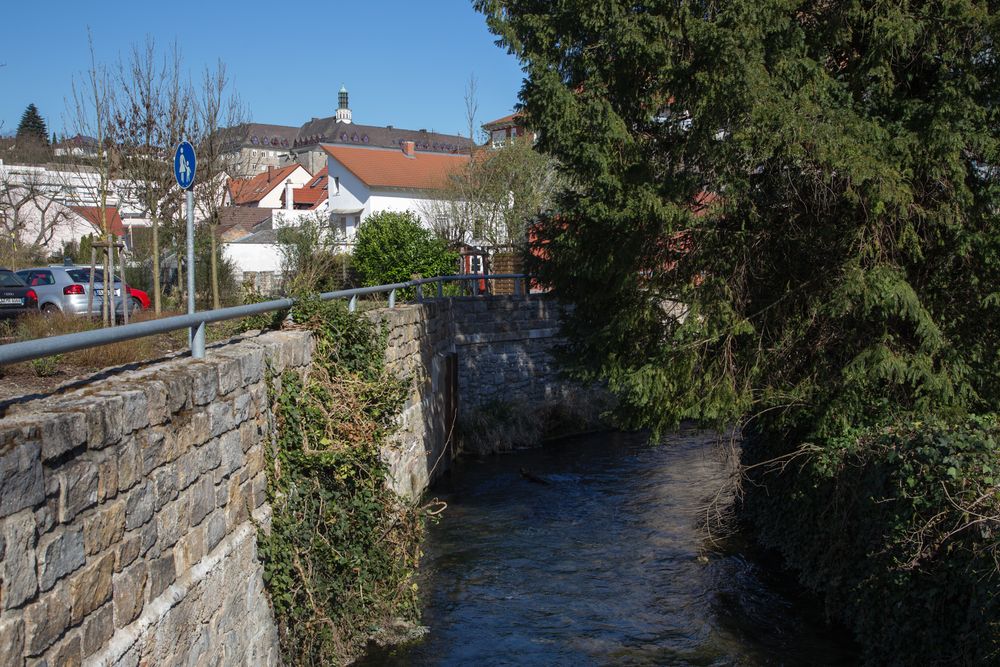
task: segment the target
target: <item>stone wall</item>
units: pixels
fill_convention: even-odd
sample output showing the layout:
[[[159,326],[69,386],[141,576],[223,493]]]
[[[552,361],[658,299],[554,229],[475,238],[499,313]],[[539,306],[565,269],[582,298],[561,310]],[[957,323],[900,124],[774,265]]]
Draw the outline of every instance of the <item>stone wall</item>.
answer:
[[[535,295],[524,297],[461,297],[373,312],[369,316],[385,325],[388,336],[387,365],[391,370],[414,381],[392,449],[386,452],[394,489],[404,497],[418,498],[437,474],[443,472],[457,452],[457,432],[461,421],[491,403],[504,402],[535,413],[540,420],[544,411],[556,407],[593,419],[596,413],[594,406],[606,400],[604,392],[586,388],[562,377],[551,351],[559,342],[561,307],[552,297]]]
[[[278,370],[307,366],[311,348],[308,333],[278,332],[210,349],[206,360],[177,359],[95,380],[78,389],[9,407],[0,424],[0,665],[272,664],[279,662],[276,631],[264,590],[256,548],[256,524],[267,523],[263,445],[268,428],[265,358]]]
[[[277,635],[256,550],[257,526],[267,526],[265,454],[271,423],[265,376],[266,361],[278,377],[286,368],[307,372],[313,344],[307,332],[291,331],[258,335],[210,347],[205,361],[178,358],[123,372],[108,372],[47,397],[8,405],[0,422],[0,667],[32,665],[278,664]],[[413,383],[393,443],[385,452],[393,487],[402,495],[416,500],[456,454],[455,430],[460,413],[502,398],[541,405],[570,398],[573,387],[560,379],[549,353],[558,333],[559,309],[547,297],[452,298],[369,313],[388,333],[387,367]]]

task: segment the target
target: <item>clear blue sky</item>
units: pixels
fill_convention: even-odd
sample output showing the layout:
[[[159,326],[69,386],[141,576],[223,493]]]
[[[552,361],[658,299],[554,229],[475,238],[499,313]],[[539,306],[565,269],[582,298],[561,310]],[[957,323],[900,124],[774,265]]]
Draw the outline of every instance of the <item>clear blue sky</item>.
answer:
[[[298,126],[313,117],[333,116],[341,83],[348,87],[355,122],[466,134],[464,91],[470,73],[478,77],[478,124],[508,114],[515,104],[523,75],[516,60],[495,44],[482,16],[473,11],[470,0],[402,0],[287,2],[221,2],[217,0],[166,2],[103,0],[88,2],[58,0],[50,3],[12,2],[2,11],[5,33],[0,54],[0,119],[4,135],[14,131],[27,104],[34,102],[52,131],[62,132],[71,82],[88,66],[87,25],[93,32],[98,60],[110,65],[127,56],[130,46],[152,35],[161,47],[176,39],[192,77],[198,77],[206,65],[223,60],[254,121]]]

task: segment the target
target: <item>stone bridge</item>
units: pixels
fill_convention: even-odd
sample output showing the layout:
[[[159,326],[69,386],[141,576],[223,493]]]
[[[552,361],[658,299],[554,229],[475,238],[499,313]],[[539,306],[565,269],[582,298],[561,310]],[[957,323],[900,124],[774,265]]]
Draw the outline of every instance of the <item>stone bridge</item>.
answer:
[[[266,503],[265,446],[270,430],[265,368],[308,370],[313,342],[305,331],[282,331],[246,336],[210,347],[206,359],[173,358],[129,370],[115,371],[40,398],[5,404],[0,422],[0,667],[31,665],[127,665],[276,664],[280,661],[275,627],[256,554],[256,529],[269,523],[270,509]],[[559,326],[559,307],[546,297],[451,298],[368,313],[388,329],[387,366],[414,381],[394,444],[383,453],[391,465],[391,484],[402,496],[417,498],[457,453],[453,427],[462,414],[495,400],[516,400],[531,407],[575,401],[581,389],[559,378],[550,354]]]

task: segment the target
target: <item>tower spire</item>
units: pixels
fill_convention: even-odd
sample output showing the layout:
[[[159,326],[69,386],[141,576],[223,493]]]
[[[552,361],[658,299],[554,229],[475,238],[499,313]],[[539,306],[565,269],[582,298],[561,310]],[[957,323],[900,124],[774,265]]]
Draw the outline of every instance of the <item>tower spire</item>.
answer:
[[[343,84],[338,94],[338,108],[336,114],[336,121],[348,124],[352,123],[352,115],[349,106],[349,101],[348,92],[345,86]]]

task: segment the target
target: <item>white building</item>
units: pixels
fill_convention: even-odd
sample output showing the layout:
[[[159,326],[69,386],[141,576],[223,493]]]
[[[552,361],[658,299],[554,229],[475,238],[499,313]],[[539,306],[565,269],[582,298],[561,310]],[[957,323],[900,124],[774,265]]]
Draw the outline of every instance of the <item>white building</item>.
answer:
[[[413,141],[405,141],[400,149],[335,145],[324,145],[323,149],[328,156],[328,210],[335,227],[339,227],[347,240],[353,239],[357,229],[366,217],[384,211],[411,211],[420,216],[427,227],[432,228],[432,221],[426,218],[440,201],[440,191],[448,185],[448,177],[459,172],[469,161],[470,155],[455,153],[441,153],[417,151]]]

